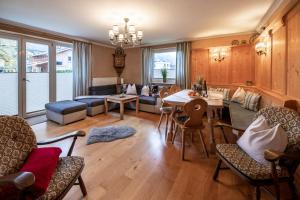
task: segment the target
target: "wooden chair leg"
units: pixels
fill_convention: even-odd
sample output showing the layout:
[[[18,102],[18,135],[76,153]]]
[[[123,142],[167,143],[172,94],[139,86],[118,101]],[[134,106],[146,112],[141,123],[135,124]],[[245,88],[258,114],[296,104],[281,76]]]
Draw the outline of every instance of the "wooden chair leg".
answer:
[[[205,152],[206,158],[208,158],[208,154],[205,143],[202,136],[202,132],[203,131],[199,130],[200,140],[202,144],[203,148]]]
[[[167,141],[168,137],[168,128],[169,116],[170,115],[166,114],[166,121],[165,134],[165,141]]]
[[[175,130],[173,134],[172,141],[172,143],[173,145],[177,134],[178,129],[178,125],[175,125]]]
[[[157,128],[159,129],[162,121],[162,119],[164,115],[163,111],[160,116],[160,118],[159,123]]]
[[[186,130],[184,129],[182,129],[182,143],[181,156],[182,160],[185,160],[184,153],[185,155],[185,140]]]
[[[261,196],[260,186],[259,188],[259,186],[255,186],[255,190],[256,200],[260,200]]]
[[[222,162],[222,161],[223,160],[219,159],[216,167],[214,172],[213,179],[215,182],[217,180],[219,173]]]
[[[228,144],[228,140],[225,134],[224,128],[221,126],[220,128],[222,132],[223,136],[224,139],[226,144]]]
[[[82,178],[81,175],[78,177],[79,185],[80,186],[83,196],[86,196],[87,194],[86,188]]]
[[[297,195],[296,188],[294,182],[294,180],[290,180],[288,183],[291,191],[292,197],[292,199],[297,199]]]

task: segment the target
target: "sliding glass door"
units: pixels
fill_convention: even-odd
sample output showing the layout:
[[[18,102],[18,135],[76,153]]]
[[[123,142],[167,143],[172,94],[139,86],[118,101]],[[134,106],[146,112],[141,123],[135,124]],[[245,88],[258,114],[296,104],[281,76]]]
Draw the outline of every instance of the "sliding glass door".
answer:
[[[58,43],[51,41],[43,40],[20,36],[16,36],[4,33],[0,33],[0,115],[18,115],[25,118],[28,117],[43,114],[45,113],[45,104],[52,101],[69,100],[73,99],[73,81],[72,58],[72,44],[64,43]]]
[[[25,107],[26,115],[34,112],[40,111],[45,109],[45,104],[49,102],[49,93],[50,89],[49,78],[49,53],[50,45],[45,43],[30,42],[26,41],[25,44],[25,58],[26,56],[25,65],[25,75],[23,79],[24,83],[26,86],[25,92],[26,96],[25,101],[26,102]]]
[[[19,92],[18,88],[19,80],[19,53],[19,40],[8,37],[4,37],[0,36],[0,115],[17,115],[19,112]]]

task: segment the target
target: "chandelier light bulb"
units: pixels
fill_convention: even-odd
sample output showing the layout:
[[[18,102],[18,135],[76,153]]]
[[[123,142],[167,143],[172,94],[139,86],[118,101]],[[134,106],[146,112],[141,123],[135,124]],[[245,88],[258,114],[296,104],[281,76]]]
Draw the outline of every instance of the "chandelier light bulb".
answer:
[[[119,32],[119,28],[118,25],[113,25],[113,31],[116,36]]]
[[[111,41],[114,37],[114,31],[113,30],[109,30],[109,37]]]
[[[123,34],[119,34],[119,37],[118,35],[119,42],[123,42],[124,38],[124,35]]]
[[[143,31],[138,31],[137,33],[137,37],[140,39],[142,39],[143,35]]]
[[[130,34],[134,34],[135,32],[135,26],[133,25],[129,25],[128,31]]]

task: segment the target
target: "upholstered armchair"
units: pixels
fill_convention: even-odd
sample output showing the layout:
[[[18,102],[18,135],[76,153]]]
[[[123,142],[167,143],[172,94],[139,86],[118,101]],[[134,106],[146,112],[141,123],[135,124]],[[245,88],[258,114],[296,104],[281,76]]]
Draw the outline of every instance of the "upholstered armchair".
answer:
[[[85,136],[84,131],[76,131],[54,138],[36,143],[36,138],[32,129],[24,119],[14,116],[0,116],[0,187],[4,187],[13,186],[13,194],[10,199],[23,199],[25,194],[30,193],[30,187],[35,183],[35,178],[33,174],[29,172],[19,172],[19,170],[25,162],[31,151],[39,145],[44,145],[60,141],[69,138],[73,138],[73,141],[66,157],[59,158],[58,164],[45,193],[37,199],[42,200],[62,199],[67,193],[73,185],[79,184],[84,197],[87,194],[85,186],[81,177],[81,173],[84,167],[84,159],[77,156],[71,156],[77,137]]]
[[[233,171],[254,186],[255,185],[256,199],[260,199],[261,194],[260,191],[260,187],[269,185],[274,186],[277,199],[280,199],[280,193],[279,184],[282,182],[288,182],[291,190],[292,199],[297,199],[297,194],[294,183],[294,174],[300,161],[300,115],[296,111],[282,107],[268,107],[261,109],[255,116],[255,120],[258,116],[263,115],[271,127],[273,127],[279,123],[286,132],[288,136],[288,144],[285,152],[277,152],[267,148],[264,153],[265,159],[269,161],[270,165],[264,165],[259,163],[253,159],[247,154],[236,144],[218,144],[216,147],[216,154],[219,159],[213,178],[215,180],[217,179],[222,162]]]

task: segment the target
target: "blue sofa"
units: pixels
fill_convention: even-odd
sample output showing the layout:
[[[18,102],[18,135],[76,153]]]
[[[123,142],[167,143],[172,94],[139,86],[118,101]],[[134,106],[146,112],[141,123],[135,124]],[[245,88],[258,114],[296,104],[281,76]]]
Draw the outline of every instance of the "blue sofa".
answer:
[[[87,96],[82,96],[75,98],[75,101],[77,101],[88,104],[87,105],[87,113],[89,116],[93,116],[103,112],[105,111],[104,104],[104,96],[107,95],[113,95],[118,94],[118,86],[119,88],[122,86],[118,85],[105,85],[103,86],[93,86],[89,88],[89,95]],[[145,96],[141,95],[142,85],[136,85],[137,93],[138,96],[139,94],[139,110],[142,111],[153,113],[160,113],[161,99],[157,96],[159,95]],[[134,102],[130,102],[130,103],[125,104],[126,108],[132,109],[135,109],[136,104]],[[110,110],[118,108],[119,108],[119,104],[111,103],[110,102],[109,109]]]

